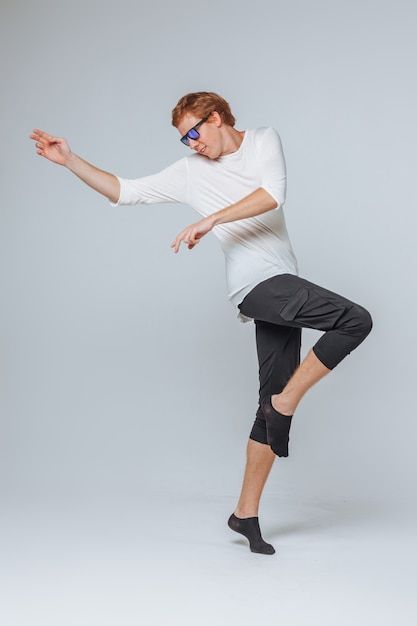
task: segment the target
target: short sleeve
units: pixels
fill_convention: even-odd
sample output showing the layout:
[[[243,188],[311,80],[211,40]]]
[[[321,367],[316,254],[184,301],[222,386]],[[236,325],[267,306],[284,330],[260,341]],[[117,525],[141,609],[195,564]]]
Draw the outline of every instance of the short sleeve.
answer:
[[[286,167],[281,140],[277,132],[272,128],[265,128],[263,133],[260,138],[258,146],[259,156],[261,163],[261,185],[276,201],[279,207],[284,204],[286,196]]]
[[[168,203],[187,203],[188,193],[188,171],[187,160],[184,158],[171,165],[158,173],[145,177],[134,179],[126,179],[116,176],[120,184],[120,194],[117,203],[110,203],[114,206],[139,204]]]

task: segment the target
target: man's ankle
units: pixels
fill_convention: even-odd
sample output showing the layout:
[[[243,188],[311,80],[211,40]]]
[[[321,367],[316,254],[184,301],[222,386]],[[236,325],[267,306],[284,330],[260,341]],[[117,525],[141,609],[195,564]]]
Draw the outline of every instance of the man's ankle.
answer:
[[[234,515],[240,519],[244,519],[252,517],[258,517],[258,512],[257,508],[253,507],[240,507],[238,506],[234,512]]]

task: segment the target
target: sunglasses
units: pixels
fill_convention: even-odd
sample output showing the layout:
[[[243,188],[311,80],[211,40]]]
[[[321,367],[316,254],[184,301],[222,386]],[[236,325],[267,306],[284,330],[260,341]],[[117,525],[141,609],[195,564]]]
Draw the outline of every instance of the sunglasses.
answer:
[[[199,139],[200,135],[198,131],[197,130],[200,126],[208,120],[211,114],[210,112],[208,115],[201,120],[193,127],[183,136],[179,139],[184,145],[189,146],[190,144],[189,140],[195,140]]]

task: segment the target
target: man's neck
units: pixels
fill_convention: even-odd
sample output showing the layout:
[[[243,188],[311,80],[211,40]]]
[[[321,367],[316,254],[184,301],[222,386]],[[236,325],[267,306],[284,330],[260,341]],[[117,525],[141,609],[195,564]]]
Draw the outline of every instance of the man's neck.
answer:
[[[233,153],[237,151],[240,147],[243,141],[245,131],[239,131],[234,128],[230,126],[223,126],[224,133],[223,148],[221,156],[225,156]]]

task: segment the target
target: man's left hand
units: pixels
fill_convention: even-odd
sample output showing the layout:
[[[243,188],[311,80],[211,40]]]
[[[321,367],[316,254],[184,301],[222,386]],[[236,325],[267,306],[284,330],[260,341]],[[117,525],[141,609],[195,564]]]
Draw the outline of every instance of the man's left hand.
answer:
[[[189,226],[185,229],[176,237],[171,246],[174,250],[174,253],[178,253],[181,243],[186,243],[191,251],[204,235],[211,231],[214,225],[212,217],[210,216],[201,220],[198,222]]]

